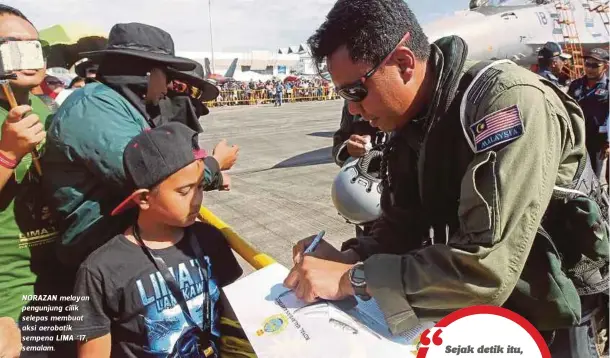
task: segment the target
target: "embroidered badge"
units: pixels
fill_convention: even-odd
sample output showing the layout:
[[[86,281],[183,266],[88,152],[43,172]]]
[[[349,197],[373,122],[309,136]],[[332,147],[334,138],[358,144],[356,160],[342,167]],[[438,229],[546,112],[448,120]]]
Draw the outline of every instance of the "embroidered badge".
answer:
[[[606,95],[607,94],[607,90],[606,90],[602,88],[596,90],[595,95],[602,96]]]
[[[517,105],[514,105],[490,114],[470,126],[470,129],[473,134],[475,147],[477,153],[490,149],[498,145],[512,141],[523,135],[523,123]]]

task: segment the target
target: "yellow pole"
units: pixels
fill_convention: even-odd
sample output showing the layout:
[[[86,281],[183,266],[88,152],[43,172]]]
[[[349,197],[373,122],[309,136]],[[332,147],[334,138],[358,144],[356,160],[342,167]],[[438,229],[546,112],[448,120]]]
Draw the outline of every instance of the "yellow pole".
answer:
[[[276,262],[274,259],[267,255],[258,251],[249,244],[236,233],[223,221],[206,208],[201,206],[199,214],[201,220],[206,222],[220,230],[226,238],[229,244],[232,248],[237,253],[252,266],[257,270]]]

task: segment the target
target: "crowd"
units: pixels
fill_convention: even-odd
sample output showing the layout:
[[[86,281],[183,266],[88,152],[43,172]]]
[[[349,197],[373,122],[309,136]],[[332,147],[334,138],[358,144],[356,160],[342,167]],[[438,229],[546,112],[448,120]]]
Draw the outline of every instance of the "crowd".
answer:
[[[589,132],[598,139],[609,115],[587,110],[587,101],[608,105],[607,70],[608,54],[597,51],[588,55],[587,75],[567,94],[550,81],[510,62],[467,62],[467,44],[457,36],[446,37],[430,44],[413,13],[403,0],[338,0],[308,42],[315,63],[327,62],[337,95],[346,100],[342,122],[350,115],[360,116],[356,127],[342,123],[333,153],[338,164],[366,153],[373,141],[382,153],[379,171],[380,215],[365,225],[366,233],[345,241],[339,250],[322,239],[312,254],[304,254],[312,238],[299,241],[293,248],[293,266],[283,284],[306,302],[357,297],[378,302],[393,335],[426,321],[435,321],[458,309],[475,305],[503,306],[526,318],[544,339],[553,357],[598,357],[607,348],[608,314],[608,196],[592,166]],[[210,154],[199,147],[200,118],[210,113],[207,103],[219,99],[220,89],[205,78],[200,63],[176,56],[171,35],[162,29],[141,23],[119,23],[110,30],[106,49],[81,54],[89,60],[81,84],[76,83],[52,114],[41,95],[56,99],[62,92],[52,78],[45,78],[45,68],[19,70],[9,82],[19,106],[13,108],[6,93],[0,95],[0,298],[0,353],[6,357],[256,357],[221,288],[241,276],[241,269],[220,230],[197,219],[204,191],[231,189],[230,176],[225,173],[237,161],[239,148],[221,140]],[[283,82],[228,84],[230,92],[265,93],[278,106],[302,93],[315,98],[329,83],[305,79],[293,86]],[[0,38],[10,41],[38,40],[37,28],[17,9],[0,4]],[[54,340],[54,327],[69,321],[70,333],[81,340]],[[592,117],[598,128],[590,131]],[[351,178],[346,185],[362,183]]]
[[[219,87],[220,94],[217,99],[208,103],[209,106],[227,106],[276,103],[281,97],[283,102],[294,102],[339,99],[331,82],[320,78],[306,79],[308,78],[299,78],[295,80],[282,82],[278,80],[256,81],[242,82],[236,81],[226,82]]]
[[[296,102],[333,100],[339,98],[334,89],[332,82],[318,77],[309,78],[292,76],[289,80],[282,81],[278,78],[264,81],[260,80],[241,81],[229,80],[217,85],[219,95],[215,98],[204,103],[208,107],[247,105],[272,104],[279,105],[286,102],[292,103]],[[97,69],[85,73],[86,66],[77,69],[77,75],[60,78],[51,74],[47,74],[39,86],[32,91],[54,112],[74,90],[82,87],[88,82],[95,79]],[[94,64],[89,60],[90,66]]]

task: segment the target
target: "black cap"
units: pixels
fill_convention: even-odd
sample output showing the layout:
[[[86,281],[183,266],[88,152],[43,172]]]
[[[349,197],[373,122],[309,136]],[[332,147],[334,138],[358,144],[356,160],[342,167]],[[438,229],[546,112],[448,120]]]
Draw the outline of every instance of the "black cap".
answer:
[[[206,157],[206,151],[198,146],[197,133],[183,124],[176,122],[171,122],[152,129],[148,129],[133,138],[127,145],[123,154],[123,162],[126,175],[131,191],[142,189],[150,189],[181,169],[195,161]],[[113,210],[111,215],[116,215],[133,205],[132,196],[126,199]]]
[[[538,59],[551,59],[557,57],[561,57],[565,59],[570,59],[572,56],[566,53],[564,53],[561,47],[558,43],[554,42],[548,42],[538,51]]]
[[[609,52],[601,48],[594,48],[587,54],[586,54],[585,58],[592,58],[602,62],[606,62],[609,61]]]
[[[75,63],[75,71],[77,75],[81,77],[86,78],[88,77],[88,71],[92,70],[96,72],[99,68],[99,64],[98,64],[91,60],[87,58],[83,58]]]
[[[107,48],[103,50],[81,53],[78,55],[95,60],[97,57],[114,54],[123,54],[161,63],[175,68],[182,71],[193,70],[197,63],[191,60],[175,56],[174,41],[168,32],[156,27],[139,23],[123,23],[114,25],[109,34]]]

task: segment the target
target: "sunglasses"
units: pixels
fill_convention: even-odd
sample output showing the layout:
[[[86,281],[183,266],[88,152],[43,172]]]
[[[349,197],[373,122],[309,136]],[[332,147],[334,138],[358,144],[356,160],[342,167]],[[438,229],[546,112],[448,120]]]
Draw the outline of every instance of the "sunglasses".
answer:
[[[201,100],[204,92],[198,88],[187,84],[177,80],[171,80],[170,84],[173,91],[180,94],[187,95],[197,100]]]
[[[585,67],[595,69],[602,67],[603,65],[602,63],[592,62],[585,62]]]
[[[368,94],[368,90],[364,85],[367,79],[373,76],[376,71],[381,67],[385,65],[397,49],[410,38],[410,34],[411,33],[407,32],[392,51],[388,54],[385,57],[380,63],[375,66],[362,77],[358,80],[353,83],[343,86],[337,89],[337,94],[341,97],[351,102],[360,102],[364,100]]]
[[[188,89],[189,91],[189,86],[186,84],[180,81],[174,80],[169,80],[169,85],[172,90],[179,93],[187,93]]]

